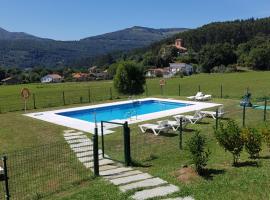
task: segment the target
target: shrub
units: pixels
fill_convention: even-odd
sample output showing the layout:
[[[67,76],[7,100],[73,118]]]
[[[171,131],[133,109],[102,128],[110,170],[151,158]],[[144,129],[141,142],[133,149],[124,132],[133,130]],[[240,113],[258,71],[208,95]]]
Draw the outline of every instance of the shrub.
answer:
[[[251,159],[252,158],[257,158],[259,155],[260,150],[261,152],[262,142],[262,135],[257,129],[253,128],[244,128],[242,131],[242,136],[244,140],[245,146],[246,151],[249,153]]]
[[[262,128],[262,135],[263,139],[265,142],[269,150],[270,150],[270,130],[268,128],[264,128],[263,130]]]
[[[126,62],[122,62],[118,63],[118,68],[117,66],[116,74],[114,77],[114,85],[118,92],[124,94],[130,94],[130,95],[143,93],[144,91],[144,86],[145,82],[144,71],[142,67],[134,62],[128,61],[124,61]]]
[[[242,151],[244,146],[244,142],[242,137],[241,130],[234,120],[229,120],[226,126],[221,122],[219,124],[219,128],[214,130],[216,138],[221,146],[226,150],[233,154],[233,165],[236,165],[240,156],[241,151]]]
[[[204,167],[206,166],[209,159],[210,152],[208,149],[207,151],[205,150],[206,146],[206,138],[199,133],[199,131],[197,131],[194,136],[193,135],[189,141],[188,141],[187,145],[191,155],[191,159],[196,168],[196,170],[200,175],[202,172]]]

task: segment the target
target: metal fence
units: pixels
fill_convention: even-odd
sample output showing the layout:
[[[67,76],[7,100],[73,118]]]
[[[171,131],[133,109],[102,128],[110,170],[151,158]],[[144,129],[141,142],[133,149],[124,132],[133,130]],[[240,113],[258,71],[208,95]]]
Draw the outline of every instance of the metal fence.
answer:
[[[22,150],[4,154],[6,156],[7,160],[8,183],[9,187],[10,199],[19,200],[24,200],[41,199],[57,192],[66,190],[89,180],[94,175],[90,170],[85,168],[82,163],[78,161],[74,153],[66,143],[56,143],[54,144],[50,144],[29,148]],[[0,199],[4,199],[6,193],[5,182],[1,180],[0,185]],[[0,164],[3,168],[3,163]]]

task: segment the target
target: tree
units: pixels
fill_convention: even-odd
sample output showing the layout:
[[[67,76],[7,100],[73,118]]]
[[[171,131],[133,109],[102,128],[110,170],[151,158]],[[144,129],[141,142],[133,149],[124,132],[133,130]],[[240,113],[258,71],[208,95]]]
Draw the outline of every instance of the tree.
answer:
[[[139,65],[134,62],[128,61],[123,61],[118,64],[118,65],[115,77],[114,78],[114,85],[115,87],[118,91],[119,92],[123,94],[130,94],[130,95],[143,93],[144,92],[144,88],[145,80],[144,71],[143,67]]]
[[[195,164],[196,170],[199,173],[197,174],[201,174],[203,172],[203,168],[207,165],[207,161],[209,160],[210,151],[208,150],[206,150],[206,138],[197,131],[196,131],[195,135],[193,135],[190,139],[187,144],[191,157],[193,164]]]
[[[199,53],[199,61],[202,66],[204,72],[208,72],[207,73],[211,72],[212,69],[217,66],[224,65],[226,66],[230,64],[236,63],[237,58],[235,52],[234,54],[234,50],[233,46],[228,43],[225,43],[223,44],[205,45]]]
[[[108,74],[112,79],[115,75],[118,67],[118,63],[113,63],[115,64],[110,65],[108,69]]]
[[[221,121],[219,124],[219,128],[214,130],[216,138],[221,146],[226,150],[233,154],[233,165],[237,165],[240,154],[242,152],[244,145],[244,141],[242,137],[241,130],[234,120],[229,120],[226,127]]]

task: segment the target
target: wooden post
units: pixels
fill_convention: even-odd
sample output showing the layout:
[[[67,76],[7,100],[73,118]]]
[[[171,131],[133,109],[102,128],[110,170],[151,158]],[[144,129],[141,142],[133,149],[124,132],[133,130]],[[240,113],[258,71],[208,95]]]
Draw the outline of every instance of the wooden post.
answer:
[[[178,90],[178,95],[181,96],[181,88],[179,83]]]
[[[63,105],[66,105],[65,98],[65,92],[63,91],[62,93]]]
[[[265,97],[264,108],[264,121],[266,121],[266,117],[267,107],[267,99]]]
[[[223,98],[223,85],[221,83],[220,90],[220,97]]]
[[[88,92],[88,100],[90,104],[91,102],[91,92],[89,87]]]
[[[35,93],[33,93],[33,104],[35,110],[36,108],[36,102]]]
[[[243,121],[242,124],[244,128],[245,126],[245,121],[246,109],[246,105],[244,103],[243,108]]]
[[[110,100],[114,99],[113,98],[112,93],[112,88],[110,86]]]

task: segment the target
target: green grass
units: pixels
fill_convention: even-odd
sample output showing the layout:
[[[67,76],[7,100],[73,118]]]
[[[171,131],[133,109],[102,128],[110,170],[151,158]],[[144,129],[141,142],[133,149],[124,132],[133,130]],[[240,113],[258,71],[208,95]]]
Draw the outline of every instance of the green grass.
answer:
[[[131,132],[132,156],[136,162],[137,168],[164,179],[173,184],[177,185],[182,189],[171,197],[192,195],[196,199],[269,199],[268,189],[270,185],[270,153],[264,145],[258,167],[253,164],[244,151],[241,158],[242,167],[231,167],[232,156],[218,145],[213,133],[214,119],[204,119],[202,124],[196,125],[189,125],[183,136],[184,148],[181,152],[178,148],[179,144],[178,135],[174,133],[164,134],[157,137],[150,133],[146,134],[140,133],[137,124],[131,125]],[[33,182],[27,186],[27,190],[31,189],[35,191],[34,185],[38,185],[47,195],[44,199],[69,200],[79,199],[116,200],[127,199],[127,195],[119,192],[118,188],[99,178],[95,179],[82,168],[78,166],[78,162],[68,152],[68,148],[64,147],[59,150],[52,148],[42,155],[41,151],[37,153],[36,161],[42,156],[46,158],[34,166],[36,170],[24,170],[31,165],[27,162],[22,163],[23,171],[34,177],[38,176],[37,183]],[[247,72],[249,73],[221,74],[215,74],[211,75],[203,74],[177,79],[168,79],[163,96],[167,97],[185,99],[184,97],[178,97],[178,85],[181,84],[181,96],[193,95],[197,90],[199,84],[203,92],[219,96],[220,83],[223,82],[223,95],[229,99],[214,99],[213,102],[223,103],[227,112],[226,117],[234,119],[241,125],[242,121],[242,109],[239,105],[239,98],[243,95],[245,88],[249,87],[254,97],[259,98],[269,94],[268,89],[270,87],[269,72]],[[20,150],[30,146],[37,146],[46,144],[63,143],[63,131],[67,128],[23,116],[23,111],[0,114],[1,127],[0,132],[0,153]],[[207,167],[211,172],[208,177],[201,177],[190,184],[185,184],[179,181],[175,175],[175,171],[179,170],[184,165],[189,164],[188,152],[185,147],[185,143],[196,130],[207,136],[209,149],[212,153]],[[43,85],[37,84],[14,86],[0,86],[0,96],[18,95],[21,87],[26,86],[38,95],[40,93],[53,99],[48,101],[60,100],[53,106],[62,106],[61,100],[61,90],[70,91],[70,95],[77,98],[77,93],[71,91],[82,89],[87,91],[89,87],[104,88],[97,91],[98,101],[108,101],[108,88],[112,86],[112,82],[91,82],[87,83],[68,83]],[[116,129],[115,133],[105,136],[106,153],[116,159],[123,161],[123,141],[121,129]],[[246,125],[260,127],[264,126],[263,120],[263,110],[246,109]],[[148,96],[160,95],[159,79],[152,79],[148,81]],[[51,193],[48,186],[55,186],[58,190]],[[64,156],[56,163],[55,159],[59,154],[68,156]],[[15,101],[4,101],[8,105],[12,106]],[[24,176],[19,179],[23,181],[29,181]],[[269,125],[270,116],[270,111],[267,115]],[[47,109],[37,109],[36,111],[49,110]],[[64,172],[59,176],[59,170]],[[73,172],[75,177],[69,176]],[[88,176],[87,181],[82,179]],[[28,160],[31,156],[24,157]],[[15,171],[20,169],[20,164]],[[91,93],[95,99],[95,93]],[[19,187],[25,187],[23,183]],[[52,174],[56,176],[47,175]]]
[[[89,103],[89,96],[91,102],[103,101],[111,98],[110,89],[112,87],[112,98],[115,99],[123,96],[118,94],[113,87],[113,81],[95,81],[91,82],[78,82],[70,83],[48,84],[31,84],[6,86],[4,85],[0,86],[0,112],[4,112],[18,110],[23,110],[24,104],[20,96],[20,92],[23,87],[28,87],[35,95],[37,108],[42,108],[59,106],[66,105],[82,103]],[[221,83],[223,87],[223,98],[238,99],[242,97],[248,86],[254,98],[261,99],[266,96],[270,96],[270,78],[270,72],[244,72],[240,73],[216,74],[200,74],[182,78],[174,78],[166,80],[166,84],[164,87],[163,96],[179,96],[179,83],[180,85],[180,96],[188,96],[193,95],[198,91],[199,85],[203,92],[212,94],[215,97],[220,97],[221,93]],[[162,95],[159,83],[159,79],[149,79],[147,82],[147,92],[143,95]],[[28,108],[33,109],[34,105],[33,98],[33,94],[28,103]],[[63,100],[63,90],[65,93],[65,103]]]

